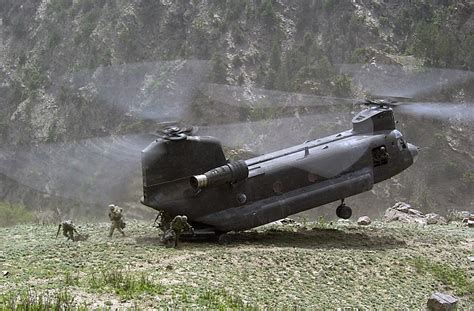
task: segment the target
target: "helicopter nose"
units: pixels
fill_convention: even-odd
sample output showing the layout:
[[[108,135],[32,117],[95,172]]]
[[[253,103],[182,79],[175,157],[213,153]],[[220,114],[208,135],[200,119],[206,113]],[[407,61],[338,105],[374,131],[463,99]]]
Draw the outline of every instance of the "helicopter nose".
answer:
[[[415,163],[418,157],[419,149],[418,147],[412,144],[408,143],[408,148],[411,154],[413,159],[413,163]]]

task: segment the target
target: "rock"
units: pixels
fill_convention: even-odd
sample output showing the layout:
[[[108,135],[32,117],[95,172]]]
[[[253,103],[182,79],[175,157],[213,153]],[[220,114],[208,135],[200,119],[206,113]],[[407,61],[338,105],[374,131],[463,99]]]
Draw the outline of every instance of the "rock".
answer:
[[[474,256],[470,256],[467,258],[470,262],[474,262]]]
[[[359,218],[358,217],[357,224],[360,225],[370,225],[371,223],[371,219],[367,216],[363,216]]]
[[[461,211],[451,210],[448,214],[447,216],[450,222],[451,221],[462,221],[465,219],[470,217],[470,212],[466,211]]]
[[[455,310],[458,300],[456,297],[450,295],[437,292],[437,293],[432,294],[427,303],[427,306],[428,310],[433,311],[446,311]]]
[[[474,221],[474,214],[470,214],[468,218],[468,220],[473,221]]]
[[[2,271],[2,275],[5,277],[9,275],[9,271],[4,270],[6,271]]]
[[[474,228],[474,221],[470,220],[468,220],[467,225],[467,226],[472,228],[473,226]]]
[[[400,216],[401,212],[393,208],[388,208],[385,213],[384,215],[384,219],[386,222],[390,222],[398,220]]]
[[[414,209],[410,209],[412,208],[408,209],[408,213],[414,215],[418,216],[422,216],[424,215],[421,211]]]
[[[425,215],[427,224],[436,224],[445,225],[447,224],[447,220],[443,217],[438,214],[434,213],[430,213]]]
[[[411,209],[411,205],[403,202],[397,202],[392,208],[398,211],[406,213]]]
[[[384,214],[384,218],[385,222],[400,221],[406,223],[414,223],[425,224],[427,223],[426,218],[414,214],[410,214],[406,212],[402,212],[393,208],[388,208]]]
[[[285,225],[290,224],[294,224],[298,223],[293,219],[289,218],[285,218],[280,220],[281,224]]]
[[[338,218],[337,223],[342,224],[349,224],[352,222],[348,219],[339,219]]]

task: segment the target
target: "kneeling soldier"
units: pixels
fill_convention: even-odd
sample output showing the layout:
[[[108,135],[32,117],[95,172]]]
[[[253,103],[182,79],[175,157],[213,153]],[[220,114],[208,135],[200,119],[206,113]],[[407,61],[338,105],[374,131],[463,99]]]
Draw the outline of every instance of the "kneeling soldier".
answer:
[[[189,224],[187,221],[187,216],[181,216],[177,215],[179,216],[174,217],[170,224],[170,228],[165,232],[162,239],[164,244],[168,247],[178,247],[180,235],[181,235],[181,233],[194,229]]]
[[[63,235],[69,240],[75,241],[74,234],[74,232],[79,235],[74,225],[71,220],[67,220],[65,221],[64,221],[60,224],[59,225],[56,237],[57,238],[61,228],[62,226],[63,231]]]

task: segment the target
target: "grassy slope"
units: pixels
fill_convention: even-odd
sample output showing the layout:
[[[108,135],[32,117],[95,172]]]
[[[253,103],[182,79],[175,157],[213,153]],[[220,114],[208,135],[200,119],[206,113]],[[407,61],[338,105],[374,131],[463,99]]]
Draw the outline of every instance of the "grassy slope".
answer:
[[[0,278],[0,303],[7,309],[13,296],[23,293],[22,302],[28,301],[25,297],[41,297],[43,304],[61,303],[92,308],[148,308],[164,306],[222,309],[286,308],[389,307],[421,308],[431,293],[437,290],[459,295],[461,310],[474,305],[472,264],[466,258],[473,255],[473,240],[472,229],[452,225],[420,227],[408,225],[375,223],[368,227],[361,227],[351,224],[335,224],[319,223],[307,225],[306,229],[287,226],[236,235],[234,243],[227,247],[207,242],[183,243],[180,249],[166,249],[158,243],[157,230],[142,222],[129,223],[126,238],[107,239],[108,223],[85,225],[79,231],[91,233],[91,238],[85,242],[74,243],[54,238],[56,226],[19,226],[0,229],[0,270],[9,270],[9,276]]]

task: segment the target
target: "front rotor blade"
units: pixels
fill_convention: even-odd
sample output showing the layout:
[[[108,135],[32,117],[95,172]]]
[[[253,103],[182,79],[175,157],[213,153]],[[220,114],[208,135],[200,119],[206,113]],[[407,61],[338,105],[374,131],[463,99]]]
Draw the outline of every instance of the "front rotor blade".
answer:
[[[430,103],[426,102],[420,103],[416,102],[414,103],[410,103],[407,105],[400,105],[398,108],[400,112],[420,117],[426,117],[438,119],[442,120],[446,120],[464,122],[470,122],[474,121],[474,103]]]
[[[353,80],[352,81],[373,95],[379,97],[418,97],[430,94],[441,89],[465,83],[474,79],[474,72],[461,70],[434,68],[425,68],[418,70],[407,70],[402,66],[379,64],[344,64],[340,65],[340,71],[351,76]]]

